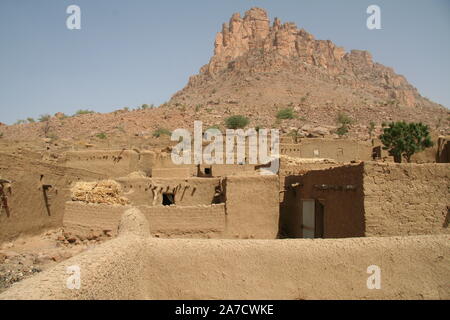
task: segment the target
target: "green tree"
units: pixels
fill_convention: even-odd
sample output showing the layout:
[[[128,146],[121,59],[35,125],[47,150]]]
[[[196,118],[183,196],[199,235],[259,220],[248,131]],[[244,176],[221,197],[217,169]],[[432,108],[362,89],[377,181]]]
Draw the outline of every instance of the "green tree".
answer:
[[[427,148],[432,147],[433,143],[430,136],[429,127],[421,123],[407,123],[404,121],[399,122],[393,122],[383,129],[383,133],[380,135],[380,139],[384,146],[383,149],[388,150],[389,154],[394,157],[394,161],[401,164],[402,157],[409,163],[413,154],[422,151]]]
[[[225,124],[228,129],[234,129],[245,128],[249,123],[250,122],[248,118],[241,115],[235,115],[230,117],[229,117],[225,120]]]

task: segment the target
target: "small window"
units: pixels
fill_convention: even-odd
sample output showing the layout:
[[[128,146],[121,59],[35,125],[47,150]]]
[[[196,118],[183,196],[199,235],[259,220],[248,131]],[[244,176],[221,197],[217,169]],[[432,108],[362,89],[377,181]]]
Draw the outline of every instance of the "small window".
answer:
[[[204,169],[205,175],[211,175],[212,171],[211,173],[211,168],[206,168]]]
[[[172,193],[163,193],[163,200],[162,202],[163,206],[167,206],[174,205],[175,203],[174,194]]]

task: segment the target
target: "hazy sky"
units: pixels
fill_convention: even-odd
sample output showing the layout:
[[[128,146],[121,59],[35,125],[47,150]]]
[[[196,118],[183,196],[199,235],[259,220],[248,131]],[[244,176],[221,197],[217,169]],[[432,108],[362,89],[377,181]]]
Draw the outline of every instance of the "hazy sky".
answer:
[[[283,22],[291,21],[310,32],[318,39],[329,39],[348,50],[353,49],[369,50],[377,62],[393,67],[396,72],[405,76],[425,96],[448,107],[450,106],[450,0],[413,1],[409,0],[275,0],[177,0],[0,0],[0,121],[9,124],[28,117],[37,117],[41,114],[61,112],[72,114],[79,109],[90,109],[100,112],[107,112],[124,107],[132,108],[145,103],[162,104],[187,83],[189,76],[198,73],[199,68],[208,62],[212,54],[215,35],[235,11],[242,14],[254,5],[267,9],[271,19],[278,16]],[[381,6],[382,30],[368,30],[366,26],[367,8],[371,3]],[[81,7],[81,30],[68,30],[66,26],[66,9],[71,3]]]

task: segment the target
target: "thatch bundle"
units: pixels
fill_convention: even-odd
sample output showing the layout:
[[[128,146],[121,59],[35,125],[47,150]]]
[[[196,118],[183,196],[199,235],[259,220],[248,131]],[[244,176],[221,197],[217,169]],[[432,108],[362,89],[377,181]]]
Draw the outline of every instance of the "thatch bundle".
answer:
[[[80,201],[88,203],[109,204],[116,204],[125,205],[131,202],[126,198],[121,196],[122,190],[120,184],[113,180],[103,180],[105,181],[93,182],[77,182],[71,190],[72,196],[72,201]]]

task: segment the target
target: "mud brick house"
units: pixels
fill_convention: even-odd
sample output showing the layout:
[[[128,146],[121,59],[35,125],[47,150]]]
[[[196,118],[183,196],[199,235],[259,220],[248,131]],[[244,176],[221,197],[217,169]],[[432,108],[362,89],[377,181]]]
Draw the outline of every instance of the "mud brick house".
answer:
[[[363,162],[357,164],[310,171],[302,175],[286,176],[280,208],[280,235],[284,237],[305,238],[335,238],[377,236],[415,235],[425,234],[450,233],[448,226],[450,201],[450,164],[407,164]]]

